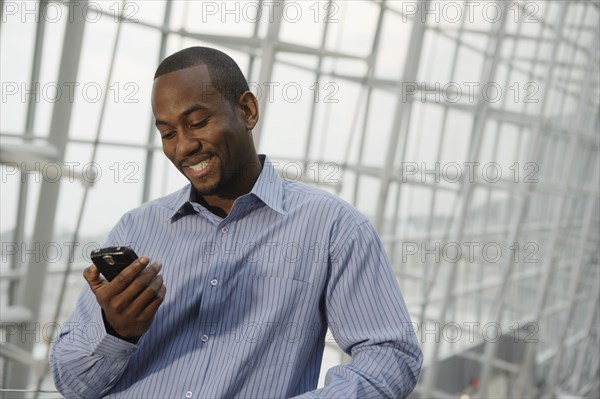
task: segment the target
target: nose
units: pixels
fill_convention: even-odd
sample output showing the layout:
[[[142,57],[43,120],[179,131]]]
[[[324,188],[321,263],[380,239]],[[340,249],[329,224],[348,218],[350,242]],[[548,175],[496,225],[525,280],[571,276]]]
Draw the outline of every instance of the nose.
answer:
[[[187,131],[183,131],[178,138],[176,152],[177,150],[177,155],[181,158],[195,153],[201,149],[202,145],[199,139],[195,137],[188,132]]]

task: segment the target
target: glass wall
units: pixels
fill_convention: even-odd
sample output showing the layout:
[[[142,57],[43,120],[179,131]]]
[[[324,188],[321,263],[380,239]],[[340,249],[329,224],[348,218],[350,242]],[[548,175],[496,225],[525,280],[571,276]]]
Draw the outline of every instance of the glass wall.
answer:
[[[598,392],[598,332],[600,215],[599,210],[599,6],[597,1],[278,1],[108,1],[3,1],[0,49],[2,92],[0,132],[1,146],[1,223],[2,387],[8,398],[18,389],[43,390],[40,395],[57,397],[46,367],[47,347],[70,312],[84,282],[80,271],[89,264],[89,251],[101,246],[109,230],[125,212],[146,201],[175,191],[187,182],[164,156],[149,104],[153,75],[160,60],[179,49],[196,45],[215,47],[230,54],[241,67],[260,103],[261,121],[253,133],[259,152],[268,154],[284,177],[319,186],[353,204],[373,222],[385,245],[423,347],[426,362],[414,397],[457,397],[462,394],[521,397],[561,393],[584,396]],[[332,340],[327,345],[322,374],[333,365],[347,360]]]

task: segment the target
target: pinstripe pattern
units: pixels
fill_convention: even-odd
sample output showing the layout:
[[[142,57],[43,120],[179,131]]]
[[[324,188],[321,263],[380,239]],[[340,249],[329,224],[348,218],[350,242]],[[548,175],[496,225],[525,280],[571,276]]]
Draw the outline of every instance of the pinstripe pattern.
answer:
[[[238,198],[228,216],[223,220],[190,200],[190,186],[126,213],[110,234],[107,245],[131,245],[138,254],[162,261],[167,295],[151,327],[136,345],[120,340],[105,333],[99,307],[91,291],[86,287],[79,298],[76,309],[52,347],[50,362],[57,387],[66,397],[181,398],[278,398],[295,396],[333,398],[402,397],[408,395],[416,383],[423,357],[410,324],[410,319],[384,250],[371,224],[354,208],[331,194],[306,185],[281,179],[268,160],[261,156],[264,167],[251,193]],[[341,348],[352,355],[351,363],[328,370],[325,388],[316,390],[327,325]]]

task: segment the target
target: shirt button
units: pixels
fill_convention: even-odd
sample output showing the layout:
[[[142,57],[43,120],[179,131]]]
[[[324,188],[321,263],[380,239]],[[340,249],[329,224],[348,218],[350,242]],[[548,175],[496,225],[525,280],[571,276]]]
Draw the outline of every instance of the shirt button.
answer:
[[[207,335],[202,335],[201,340],[203,342],[207,342],[209,338]]]
[[[221,230],[223,234],[227,233],[229,231],[228,226],[227,228],[226,226],[221,229]]]
[[[218,284],[218,280],[216,279],[212,279],[210,282],[210,283],[212,286],[216,286]]]
[[[185,395],[186,398],[191,398],[193,394],[191,391],[187,391]]]

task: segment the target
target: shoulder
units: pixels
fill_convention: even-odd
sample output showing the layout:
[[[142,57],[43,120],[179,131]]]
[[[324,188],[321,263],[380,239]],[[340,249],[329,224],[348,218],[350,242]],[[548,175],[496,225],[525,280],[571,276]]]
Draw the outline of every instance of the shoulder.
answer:
[[[170,194],[144,203],[137,207],[125,213],[122,218],[122,221],[143,217],[157,217],[166,219],[173,215],[178,209],[189,197],[190,186],[189,184]]]
[[[291,180],[283,180],[284,194],[284,204],[287,211],[292,212],[300,211],[306,213],[319,217],[318,221],[328,220],[337,224],[357,226],[368,223],[368,219],[352,205],[338,196],[332,193],[317,187],[300,182]]]
[[[378,258],[385,253],[378,234],[369,219],[349,203],[334,194],[319,188],[299,182],[285,180],[284,201],[288,215],[293,220],[294,224],[306,223],[310,228],[319,230],[328,244],[330,261],[337,264],[338,260],[345,259],[340,265],[347,265],[351,257],[362,256],[363,261]]]

